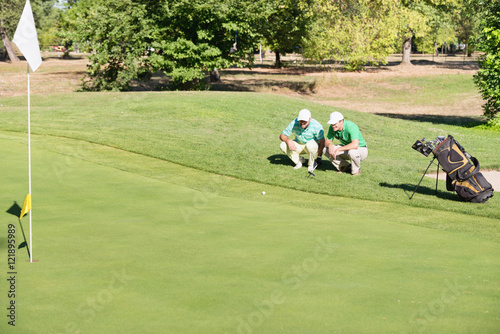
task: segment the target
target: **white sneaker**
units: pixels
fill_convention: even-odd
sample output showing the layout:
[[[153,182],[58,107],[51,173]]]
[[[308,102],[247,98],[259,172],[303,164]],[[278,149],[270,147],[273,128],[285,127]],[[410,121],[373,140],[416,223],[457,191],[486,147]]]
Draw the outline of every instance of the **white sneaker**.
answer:
[[[301,161],[299,161],[294,168],[295,169],[299,169],[303,167],[301,166],[303,166]]]

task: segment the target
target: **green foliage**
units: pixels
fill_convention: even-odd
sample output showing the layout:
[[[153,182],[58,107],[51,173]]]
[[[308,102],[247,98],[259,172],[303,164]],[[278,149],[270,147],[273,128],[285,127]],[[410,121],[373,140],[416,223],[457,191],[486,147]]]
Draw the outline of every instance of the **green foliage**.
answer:
[[[233,5],[229,2],[208,1],[202,0],[195,1],[181,0],[167,6],[165,13],[161,19],[169,24],[162,27],[161,37],[151,43],[154,50],[147,55],[152,58],[151,63],[155,68],[163,71],[172,77],[174,90],[185,87],[203,87],[203,80],[208,72],[218,69],[226,68],[237,62],[242,67],[245,63],[251,66],[253,59],[247,57],[253,52],[254,35],[248,22],[241,19],[239,12],[244,11],[243,3]]]
[[[208,72],[216,69],[227,68],[233,64],[251,66],[253,61],[253,46],[257,40],[254,23],[259,8],[248,2],[201,0],[152,1],[144,0],[111,1],[89,0],[82,0],[68,12],[68,31],[74,30],[67,38],[82,44],[87,44],[92,52],[90,65],[83,86],[84,90],[128,90],[132,80],[146,79],[155,71],[161,71],[172,77],[172,89],[199,89],[205,87],[204,80]],[[254,7],[254,15],[249,9]]]
[[[0,3],[0,27],[3,28],[9,38],[12,39],[18,23],[20,17],[25,4],[25,0],[12,0],[8,1],[2,0]]]
[[[318,60],[331,59],[345,62],[347,70],[360,70],[365,63],[377,64],[385,63],[385,59],[391,50],[391,47],[396,41],[400,10],[399,1],[395,0],[381,0],[373,1],[358,0],[354,1],[342,2],[317,1],[319,12],[317,20],[305,49],[305,56]]]
[[[462,0],[456,9],[453,14],[452,19],[454,23],[457,38],[462,42],[468,44],[468,53],[471,54],[474,50],[476,46],[476,40],[478,36],[479,32],[480,17],[481,9],[481,4],[476,0]]]
[[[443,40],[447,38],[447,33],[450,29],[451,24],[449,20],[449,12],[456,8],[459,2],[458,0],[406,0],[402,1],[403,7],[401,24],[399,30],[400,39],[403,43],[403,63],[409,65],[411,49],[410,44],[412,38],[424,38],[427,36],[434,40],[436,47],[439,40]]]
[[[58,33],[60,29],[59,23],[63,12],[62,9],[55,7],[56,0],[45,0],[41,1],[31,1],[38,30],[39,43],[42,50],[46,49],[52,45],[61,45],[62,40]]]
[[[427,20],[427,26],[428,28],[424,34],[419,34],[415,39],[415,43],[418,46],[419,50],[428,53],[437,53],[437,47],[450,42],[449,38],[451,37],[454,42],[454,29],[452,21],[451,10],[444,10],[441,8],[424,3],[419,5],[419,11]]]
[[[261,1],[262,12],[264,13],[259,29],[267,46],[276,53],[276,67],[281,68],[280,56],[289,52],[298,51],[304,44],[304,40],[307,39],[309,29],[312,22],[313,14],[309,7],[309,1],[305,0],[298,1],[294,0],[276,1]]]
[[[485,52],[479,62],[480,69],[474,78],[482,97],[487,102],[483,105],[484,115],[490,119],[496,117],[500,110],[500,2],[495,0],[488,0],[483,3],[485,11],[481,21],[481,30],[478,48]]]
[[[480,129],[497,132],[500,133],[500,118],[496,117],[498,118],[493,118],[488,121],[488,123],[477,126],[474,128]]]
[[[40,49],[43,50],[52,45],[57,45],[60,43],[60,39],[57,35],[58,23],[62,13],[62,10],[54,6],[57,0],[31,0],[30,3],[32,7],[34,19],[38,34]],[[23,0],[23,6],[26,1]]]
[[[424,1],[413,1],[415,2],[410,2],[407,6],[403,6],[400,10],[400,17],[398,29],[398,35],[400,40],[403,41],[406,39],[416,37],[421,37],[425,35],[430,29],[428,23],[428,18],[426,15],[429,10],[428,3]]]
[[[30,0],[40,45],[41,50],[45,49],[50,45],[59,43],[59,39],[56,34],[59,19],[62,11],[54,6],[56,0]],[[26,2],[25,0],[5,0],[0,2],[0,32],[5,33],[2,37],[11,40],[13,37]]]
[[[142,58],[148,48],[144,42],[145,37],[151,34],[146,16],[145,6],[130,0],[111,0],[97,5],[90,10],[87,17],[79,17],[77,21],[80,27],[77,32],[78,39],[82,41],[88,41],[90,47],[93,51],[89,57],[90,64],[87,69],[88,78],[84,80],[82,86],[83,90],[127,90],[131,80],[149,71]]]

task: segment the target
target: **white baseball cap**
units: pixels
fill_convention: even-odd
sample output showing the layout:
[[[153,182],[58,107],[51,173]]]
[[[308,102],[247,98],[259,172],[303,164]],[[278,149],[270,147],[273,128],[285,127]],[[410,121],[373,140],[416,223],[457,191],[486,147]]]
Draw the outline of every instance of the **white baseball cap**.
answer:
[[[299,115],[297,119],[299,121],[309,121],[309,120],[311,117],[311,113],[310,111],[306,109],[302,109],[299,113]]]
[[[330,113],[330,118],[327,124],[331,124],[331,125],[335,124],[340,121],[344,119],[343,115],[339,112],[337,111]]]

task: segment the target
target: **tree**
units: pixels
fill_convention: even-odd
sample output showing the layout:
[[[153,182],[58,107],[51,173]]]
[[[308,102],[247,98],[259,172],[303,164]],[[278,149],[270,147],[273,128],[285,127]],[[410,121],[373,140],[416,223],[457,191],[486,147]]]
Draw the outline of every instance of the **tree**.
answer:
[[[148,79],[152,73],[160,70],[172,78],[174,88],[201,88],[207,74],[217,68],[226,68],[234,64],[251,66],[253,61],[253,47],[258,39],[254,21],[260,9],[251,1],[182,0],[167,1],[141,0],[112,0],[108,1],[92,0],[81,0],[72,7],[69,14],[76,18],[68,25],[71,39],[87,46],[91,52],[90,61],[83,87],[88,90],[128,90],[133,79]]]
[[[88,19],[92,12],[92,8],[99,5],[104,0],[61,0],[58,6],[63,6],[64,10],[58,21],[58,30],[56,34],[60,39],[60,44],[65,46],[64,58],[69,58],[69,52],[78,48],[78,38],[81,34],[77,34],[79,23]]]
[[[400,14],[399,37],[402,42],[402,60],[401,64],[407,66],[412,65],[410,61],[412,40],[413,37],[419,37],[425,35],[429,29],[426,16],[423,14],[425,11],[426,5],[432,4],[432,0],[427,1],[423,0],[402,0],[403,7],[400,10]]]
[[[47,46],[50,41],[52,41],[55,35],[53,31],[56,26],[59,19],[61,10],[55,7],[56,0],[33,0],[30,1],[36,26],[41,48]],[[0,2],[0,33],[9,58],[13,62],[19,61],[11,44],[9,37],[13,37],[26,2],[26,0],[4,0]]]
[[[9,1],[0,1],[0,33],[2,40],[4,46],[6,50],[8,58],[13,62],[19,62],[19,59],[15,53],[11,43],[9,36],[13,36],[23,9],[24,8],[25,0],[13,0]]]
[[[478,29],[480,17],[479,15],[481,8],[481,4],[476,0],[463,0],[457,8],[453,15],[453,20],[455,23],[456,34],[459,40],[467,45],[467,55],[470,56],[474,49],[475,43],[476,38],[479,32]]]
[[[275,54],[275,66],[281,69],[281,55],[298,50],[302,46],[305,39],[311,22],[312,14],[308,9],[310,4],[306,1],[288,0],[277,0],[273,1],[261,1],[262,12],[264,13],[260,26],[260,31],[266,44]]]
[[[148,69],[145,63],[148,48],[147,39],[153,33],[144,4],[138,3],[131,0],[113,0],[102,2],[93,2],[93,7],[86,7],[87,2],[81,1],[79,9],[83,9],[77,17],[76,24],[78,28],[74,34],[75,39],[87,44],[91,52],[89,59],[90,63],[87,67],[87,77],[82,84],[82,88],[86,90],[123,90],[128,89],[131,80],[146,73]]]
[[[433,46],[433,53],[438,56],[438,45],[442,45],[450,36],[454,36],[452,17],[451,12],[444,10],[444,11],[437,7],[422,3],[420,7],[420,12],[427,18],[427,33],[414,39],[422,42],[422,52],[426,51],[425,50],[424,40],[432,42]]]
[[[341,1],[319,0],[316,3],[316,11],[315,24],[311,32],[311,36],[306,45],[304,53],[310,58],[319,60],[332,59],[345,62],[348,70],[360,70],[366,62],[376,65],[385,62],[387,56],[396,42],[400,8],[400,0],[376,0],[372,1],[360,0]]]
[[[234,64],[241,66],[253,66],[253,51],[258,38],[255,21],[260,9],[254,2],[231,0],[222,1],[212,0],[177,0],[167,6],[168,9],[163,17],[164,23],[161,27],[161,40],[155,40],[152,46],[156,51],[150,54],[154,57],[153,65],[172,77],[175,87],[193,83],[201,83],[207,72],[217,69],[226,68]]]
[[[441,15],[444,21],[446,17],[446,13],[452,12],[462,0],[402,0],[401,2],[404,8],[402,19],[403,17],[400,33],[401,38],[403,42],[403,54],[402,65],[411,65],[410,61],[411,51],[411,42],[413,37],[422,37],[434,29],[434,32],[438,31],[446,26],[441,24],[442,23],[434,21],[427,15]]]
[[[60,39],[57,35],[57,31],[59,28],[59,23],[63,10],[55,6],[57,2],[56,0],[37,0],[31,1],[33,4],[33,14],[35,18],[37,27],[39,40],[41,49],[45,49],[51,45],[60,45]]]
[[[500,1],[496,0],[485,0],[483,3],[483,13],[480,24],[480,31],[478,48],[485,52],[479,62],[479,71],[474,77],[474,81],[478,87],[482,97],[487,102],[483,105],[484,115],[490,119],[496,118],[500,110]]]

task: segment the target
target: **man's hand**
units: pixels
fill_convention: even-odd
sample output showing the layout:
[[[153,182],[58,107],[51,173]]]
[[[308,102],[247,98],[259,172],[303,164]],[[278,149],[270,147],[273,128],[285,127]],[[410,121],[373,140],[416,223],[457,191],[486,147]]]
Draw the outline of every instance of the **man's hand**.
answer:
[[[289,140],[288,140],[287,143],[289,150],[294,151],[298,150],[297,149],[297,147],[294,142],[295,141]]]
[[[332,145],[328,147],[328,151],[330,156],[332,156],[335,161],[336,158],[336,153],[337,155],[336,151],[337,152],[333,145]]]
[[[280,140],[286,143],[290,151],[295,151],[297,150],[297,146],[296,146],[294,141],[293,141],[283,134],[280,134]]]

